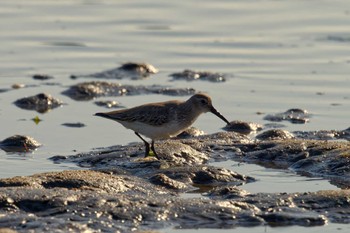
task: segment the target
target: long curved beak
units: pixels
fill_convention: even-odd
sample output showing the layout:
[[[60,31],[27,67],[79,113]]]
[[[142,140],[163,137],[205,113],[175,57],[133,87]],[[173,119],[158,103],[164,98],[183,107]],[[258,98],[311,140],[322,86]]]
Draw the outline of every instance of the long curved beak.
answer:
[[[224,121],[228,124],[230,123],[226,118],[213,107],[211,107],[210,111]]]

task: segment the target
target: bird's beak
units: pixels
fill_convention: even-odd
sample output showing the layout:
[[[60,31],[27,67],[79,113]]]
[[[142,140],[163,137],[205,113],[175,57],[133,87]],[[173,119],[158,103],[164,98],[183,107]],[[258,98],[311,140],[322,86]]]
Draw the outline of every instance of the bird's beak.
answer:
[[[213,107],[211,107],[210,111],[224,121],[228,124],[230,123],[226,118]]]

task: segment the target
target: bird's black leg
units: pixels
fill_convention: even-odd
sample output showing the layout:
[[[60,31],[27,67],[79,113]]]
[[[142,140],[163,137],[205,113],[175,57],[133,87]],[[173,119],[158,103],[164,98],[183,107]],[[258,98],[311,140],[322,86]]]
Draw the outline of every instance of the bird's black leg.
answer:
[[[139,133],[135,132],[136,135],[144,142],[145,146],[145,156],[146,158],[149,154],[150,150],[150,144],[144,139],[143,139]]]
[[[154,154],[159,161],[159,157],[155,150],[154,145],[154,140],[152,140],[151,144],[151,148]]]

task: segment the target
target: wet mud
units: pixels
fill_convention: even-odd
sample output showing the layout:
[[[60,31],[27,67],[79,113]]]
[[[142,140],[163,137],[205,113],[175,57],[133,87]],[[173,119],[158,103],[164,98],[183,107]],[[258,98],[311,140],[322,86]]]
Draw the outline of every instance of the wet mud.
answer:
[[[181,72],[175,73],[170,74],[169,76],[173,78],[173,80],[181,80],[192,81],[199,80],[213,82],[225,82],[226,80],[226,75],[218,73],[205,71],[196,71],[187,69]]]
[[[82,78],[91,78],[112,79],[118,79],[129,78],[133,80],[148,78],[150,75],[158,73],[158,69],[153,66],[153,65],[145,63],[141,63],[129,62],[124,64],[119,67],[100,72],[94,73],[95,74],[79,75],[71,75],[72,80],[73,79]]]
[[[263,140],[278,140],[291,139],[296,137],[291,133],[288,131],[280,129],[271,129],[266,131],[265,131],[261,133],[256,136],[256,139]]]
[[[310,116],[310,115],[307,110],[306,110],[294,108],[281,113],[271,114],[266,115],[264,118],[264,120],[266,120],[274,122],[288,121],[295,124],[303,124],[309,122]]]
[[[37,232],[49,231],[54,228],[56,232],[76,231],[75,232],[91,231],[116,232],[129,232],[137,230],[162,229],[168,227],[193,228],[233,228],[239,226],[249,227],[262,225],[279,226],[297,225],[302,226],[320,226],[328,222],[341,223],[350,223],[350,212],[349,191],[325,191],[310,193],[249,194],[232,186],[219,187],[207,193],[207,199],[201,198],[183,198],[173,191],[173,186],[178,190],[187,186],[174,182],[165,187],[157,185],[158,180],[168,179],[158,175],[150,180],[154,183],[147,183],[144,179],[129,175],[113,174],[109,172],[87,170],[85,171],[69,171],[46,173],[25,177],[17,177],[0,180],[0,227],[10,228],[20,232],[27,232],[31,230]]]
[[[304,174],[306,173],[312,176],[321,176],[331,179],[336,185],[339,180],[340,187],[350,187],[350,142],[333,140],[332,141],[305,139],[294,137],[288,137],[292,133],[282,130],[269,130],[264,132],[268,134],[273,131],[273,137],[261,138],[257,135],[260,140],[256,140],[235,132],[221,132],[208,135],[192,136],[182,139],[173,139],[160,141],[156,143],[160,160],[154,158],[150,158],[152,162],[143,160],[143,143],[137,143],[126,146],[117,146],[71,156],[65,157],[59,156],[51,158],[56,162],[73,162],[83,167],[96,168],[114,168],[118,167],[134,174],[140,167],[143,175],[147,173],[146,167],[149,165],[151,170],[158,166],[163,168],[170,167],[197,166],[204,165],[209,161],[235,160],[282,168],[287,168]],[[275,137],[275,132],[278,132],[277,137]]]
[[[228,125],[226,125],[223,129],[227,131],[232,131],[248,135],[248,134],[258,132],[256,131],[261,131],[263,128],[263,126],[259,124],[251,122],[248,122],[236,120],[235,121],[231,121]]]
[[[98,106],[99,106],[107,108],[124,108],[124,106],[122,106],[119,102],[112,100],[107,100],[105,101],[95,101],[94,103]]]
[[[7,152],[30,152],[36,149],[41,146],[41,144],[31,137],[22,135],[16,135],[9,137],[0,142],[0,149],[1,149]]]
[[[51,96],[51,95],[43,93],[41,93],[34,96],[27,97],[16,100],[14,103],[17,107],[28,110],[32,110],[36,111],[40,113],[45,113],[55,108],[59,107],[63,105],[63,102],[60,100]]]
[[[329,130],[309,131],[296,131],[292,133],[297,136],[299,138],[309,139],[322,140],[333,140],[340,139],[350,141],[350,128],[346,128],[348,129],[340,130]]]
[[[284,130],[274,129],[265,131],[254,138],[234,131],[222,132],[206,135],[200,129],[192,128],[182,136],[169,140],[157,141],[156,145],[160,160],[151,156],[144,158],[143,143],[135,143],[128,145],[99,148],[89,152],[66,156],[55,156],[50,159],[56,163],[76,163],[82,170],[43,173],[34,175],[0,179],[0,228],[8,228],[21,232],[47,232],[54,228],[56,232],[78,231],[129,232],[137,230],[151,230],[171,227],[190,228],[226,228],[260,226],[320,226],[330,223],[350,223],[350,193],[349,189],[350,185],[350,142],[335,140],[307,139],[307,134],[303,134],[303,138]],[[231,170],[209,165],[210,161],[235,160],[293,170],[304,175],[327,177],[332,183],[345,190],[293,193],[263,193],[251,194],[244,190],[244,184],[256,181],[254,177],[244,175]],[[182,195],[187,192],[200,194],[202,198],[187,198]],[[258,137],[265,133],[267,137]]]

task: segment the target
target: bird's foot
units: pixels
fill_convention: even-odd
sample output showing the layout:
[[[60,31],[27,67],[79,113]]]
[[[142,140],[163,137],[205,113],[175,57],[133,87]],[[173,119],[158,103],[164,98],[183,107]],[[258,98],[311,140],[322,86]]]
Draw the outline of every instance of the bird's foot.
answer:
[[[148,157],[156,157],[159,161],[159,156],[157,155],[158,154],[153,151],[151,149],[146,155],[145,153],[145,158]]]

